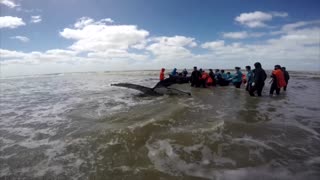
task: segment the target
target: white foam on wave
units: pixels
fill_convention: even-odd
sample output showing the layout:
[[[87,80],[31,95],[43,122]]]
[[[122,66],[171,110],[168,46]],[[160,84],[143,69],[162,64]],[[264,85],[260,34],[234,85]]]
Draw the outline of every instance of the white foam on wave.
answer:
[[[306,163],[310,165],[320,165],[320,156],[316,156],[318,157],[313,157],[307,160]]]
[[[218,170],[209,165],[213,163],[218,166],[228,164],[235,165],[236,163],[231,159],[224,157],[222,157],[216,154],[212,153],[208,147],[201,144],[197,144],[189,146],[173,145],[174,141],[169,139],[157,140],[152,143],[150,138],[147,143],[146,146],[148,150],[148,156],[150,160],[153,164],[157,170],[175,176],[181,176],[186,175],[196,177],[214,179],[217,177]],[[202,159],[198,161],[188,162],[182,159],[178,153],[182,150],[191,155],[192,151],[198,152],[200,151],[202,155]]]
[[[255,146],[262,147],[269,150],[273,150],[274,149],[270,146],[261,141],[254,139],[251,137],[249,136],[245,136],[241,138],[233,138],[232,141],[234,143],[240,143],[245,144],[249,146]]]
[[[190,154],[193,151],[201,151],[203,156],[201,161],[197,162],[195,161],[191,162],[187,162],[179,156],[180,149],[174,149],[174,141],[167,139],[152,141],[151,137],[147,142],[146,146],[148,150],[148,157],[153,164],[155,169],[164,173],[174,176],[187,176],[218,180],[247,180],[264,179],[285,179],[283,180],[299,179],[304,180],[307,176],[310,179],[315,179],[316,177],[315,171],[310,170],[292,173],[286,167],[278,168],[280,167],[275,168],[270,164],[266,164],[261,166],[251,167],[245,167],[237,168],[234,160],[224,157],[222,157],[214,153],[207,147],[200,144],[196,144],[192,146],[182,148]],[[306,163],[319,163],[319,156],[313,159],[311,159]],[[227,168],[226,164],[232,165],[235,168]],[[209,165],[213,163],[220,167],[218,168]],[[254,141],[255,144],[258,144]]]
[[[151,118],[151,119],[136,123],[132,125],[128,126],[128,130],[129,129],[132,131],[138,128],[141,128],[151,124],[154,124],[157,120],[155,118]]]

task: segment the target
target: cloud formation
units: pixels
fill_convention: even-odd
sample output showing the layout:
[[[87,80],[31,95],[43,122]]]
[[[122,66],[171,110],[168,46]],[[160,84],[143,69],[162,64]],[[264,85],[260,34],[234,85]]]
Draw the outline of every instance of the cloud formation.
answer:
[[[5,16],[1,16],[0,19],[0,29],[3,28],[8,28],[12,29],[17,28],[17,27],[26,25],[24,21],[20,18],[19,17]]]
[[[30,24],[31,23],[35,23],[33,24],[37,23],[40,23],[42,20],[41,16],[39,15],[35,16],[31,16]]]
[[[260,37],[265,35],[266,33],[261,32],[257,32],[249,33],[246,31],[240,31],[238,32],[229,32],[223,33],[223,37],[225,38],[232,39],[243,39],[253,37]]]
[[[23,36],[14,36],[9,38],[14,39],[15,39],[25,43],[25,42],[29,42],[31,40],[27,37]]]
[[[241,24],[251,28],[256,28],[267,27],[266,21],[271,21],[273,17],[287,17],[288,15],[287,13],[283,12],[273,12],[269,13],[258,11],[254,11],[256,12],[242,13],[238,16],[235,19],[235,21]]]
[[[70,39],[75,41],[69,48],[76,51],[83,52],[92,52],[116,50],[127,50],[131,47],[142,42],[149,35],[148,31],[141,29],[134,25],[111,25],[107,23],[114,22],[110,19],[103,19],[99,21],[95,21],[90,18],[81,18],[74,24],[74,28],[66,28],[62,31],[60,33],[61,36],[67,39]]]
[[[150,51],[156,58],[161,59],[168,59],[183,58],[187,57],[191,55],[191,51],[189,49],[197,46],[197,43],[196,43],[194,38],[186,37],[182,36],[178,36],[168,37],[164,36],[162,37],[158,37],[150,39],[152,43],[147,47],[146,46],[146,50]]]
[[[15,1],[9,0],[0,0],[0,4],[2,4],[10,8],[14,8],[20,6],[14,2]]]

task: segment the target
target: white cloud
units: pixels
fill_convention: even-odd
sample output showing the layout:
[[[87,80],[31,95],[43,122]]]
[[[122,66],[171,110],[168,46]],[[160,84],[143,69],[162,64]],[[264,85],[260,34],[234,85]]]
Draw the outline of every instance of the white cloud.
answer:
[[[246,13],[242,13],[238,16],[234,20],[241,24],[249,27],[252,28],[267,27],[268,25],[264,23],[267,21],[271,21],[273,17],[287,17],[288,15],[287,13],[283,12],[274,12],[268,13],[259,11],[255,11],[255,12]]]
[[[0,49],[0,55],[2,62],[0,63],[5,65],[8,64],[36,64],[52,62],[57,63],[62,63],[60,62],[67,63],[71,62],[75,59],[79,59],[80,58],[76,56],[77,52],[72,51],[68,50],[58,49],[54,49],[43,52],[34,51],[27,53],[17,51],[13,51],[4,49]]]
[[[203,44],[202,47],[211,50],[207,56],[213,59],[218,59],[227,61],[236,65],[236,63],[244,65],[247,64],[251,64],[255,61],[260,61],[269,68],[276,64],[284,65],[292,69],[300,69],[308,67],[310,69],[315,70],[319,70],[319,55],[319,46],[320,38],[319,34],[320,30],[320,27],[312,26],[314,27],[308,27],[301,29],[292,29],[278,38],[274,38],[267,40],[263,42],[246,44],[242,43],[234,43],[226,44],[221,41],[208,42]],[[310,66],[311,63],[315,66]]]
[[[9,38],[19,40],[22,42],[28,42],[31,40],[27,37],[23,36],[14,36]]]
[[[277,17],[282,17],[283,18],[288,16],[288,13],[284,12],[271,12],[272,16]]]
[[[261,32],[255,32],[249,33],[246,31],[241,31],[239,32],[229,32],[223,33],[223,37],[225,38],[234,39],[243,39],[251,37],[260,37],[265,35],[267,33]]]
[[[88,17],[83,17],[79,19],[74,25],[75,28],[82,28],[88,25],[93,23],[94,21],[94,20]]]
[[[207,42],[201,45],[201,47],[207,49],[213,49],[211,50],[216,49],[223,47],[224,47],[225,43],[225,41],[223,40],[219,40],[217,41]]]
[[[152,38],[151,40],[152,42],[146,49],[154,54],[158,60],[161,59],[165,59],[169,60],[174,59],[184,58],[192,55],[191,51],[189,49],[197,46],[197,43],[196,43],[194,38],[187,37],[181,36],[176,36],[170,37],[162,36],[164,37],[160,37]]]
[[[1,56],[2,60],[16,58],[23,58],[25,55],[25,53],[16,51],[12,51],[3,49],[0,49],[0,58]]]
[[[73,56],[77,55],[77,52],[68,50],[58,49],[50,49],[52,50],[48,50],[47,49],[46,54],[52,55],[63,56]]]
[[[88,57],[91,58],[100,59],[117,60],[126,60],[130,59],[139,61],[143,61],[147,59],[148,57],[148,55],[132,53],[129,53],[125,50],[107,50],[109,51],[101,52],[96,52],[88,53]]]
[[[2,4],[10,8],[14,8],[20,6],[14,2],[15,1],[9,0],[0,0],[0,4]]]
[[[283,25],[281,29],[279,31],[275,31],[270,34],[276,35],[277,34],[282,34],[289,33],[298,29],[304,28],[308,26],[314,26],[319,27],[320,25],[320,20],[314,20],[310,21],[301,21],[293,23]]]
[[[109,50],[115,50],[119,49],[123,50],[127,50],[133,46],[139,44],[144,41],[149,34],[149,32],[142,29],[138,29],[138,27],[133,25],[111,25],[106,23],[114,22],[110,19],[103,19],[99,21],[94,21],[93,19],[84,17],[79,19],[74,25],[75,28],[65,28],[60,34],[63,38],[75,40],[75,41],[69,48],[76,51],[85,52],[97,52]]]
[[[3,28],[8,28],[12,29],[17,28],[17,27],[26,25],[24,21],[21,18],[9,16],[1,16],[0,19],[0,29]]]
[[[248,37],[248,33],[246,31],[243,31],[239,32],[231,32],[223,33],[223,37],[225,38],[238,39],[244,39]]]
[[[108,18],[102,19],[98,21],[94,21],[94,19],[87,17],[81,17],[83,18],[79,18],[77,22],[74,25],[75,28],[84,28],[85,26],[92,25],[105,25],[107,23],[113,23],[114,21],[110,18]]]
[[[30,22],[33,23],[40,23],[42,20],[41,16],[39,15],[35,16],[31,16],[31,18]]]

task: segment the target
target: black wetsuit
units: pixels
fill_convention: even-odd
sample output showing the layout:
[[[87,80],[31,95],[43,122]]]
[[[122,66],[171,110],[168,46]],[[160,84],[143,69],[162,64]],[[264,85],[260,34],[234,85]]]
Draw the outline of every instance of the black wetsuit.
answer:
[[[254,96],[254,92],[257,91],[258,96],[261,96],[262,91],[265,84],[264,81],[266,80],[267,76],[265,72],[262,68],[256,68],[254,71],[254,86],[251,88],[250,89],[249,94],[252,96]]]
[[[270,91],[270,95],[273,95],[275,89],[277,95],[281,94],[280,93],[280,88],[278,87],[277,78],[273,75],[272,74],[273,81],[271,85]]]
[[[221,75],[218,71],[215,75],[215,80],[217,81],[216,84],[221,85],[222,76]]]
[[[192,87],[197,86],[195,87],[200,87],[200,79],[198,79],[202,76],[201,75],[200,71],[196,70],[194,70],[191,75],[191,85]]]
[[[288,84],[288,80],[290,79],[289,73],[285,70],[283,71],[284,75],[286,84],[286,87],[285,85],[283,89],[285,92]]]

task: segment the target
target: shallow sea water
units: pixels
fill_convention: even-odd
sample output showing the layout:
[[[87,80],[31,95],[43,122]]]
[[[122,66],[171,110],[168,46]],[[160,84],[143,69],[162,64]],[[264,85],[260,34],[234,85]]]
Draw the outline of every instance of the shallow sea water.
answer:
[[[130,72],[78,73],[45,75],[0,79],[1,100],[0,105],[0,179],[154,179],[215,179],[219,180],[242,179],[320,179],[320,74],[313,73],[290,72],[291,77],[287,92],[281,92],[280,96],[268,97],[268,91],[270,86],[267,82],[262,97],[250,97],[242,86],[241,90],[233,87],[193,88],[186,84],[174,86],[176,88],[191,92],[192,96],[170,96],[150,97],[140,96],[138,91],[110,86],[111,83],[129,82],[151,87],[157,83],[158,71],[134,71]]]

